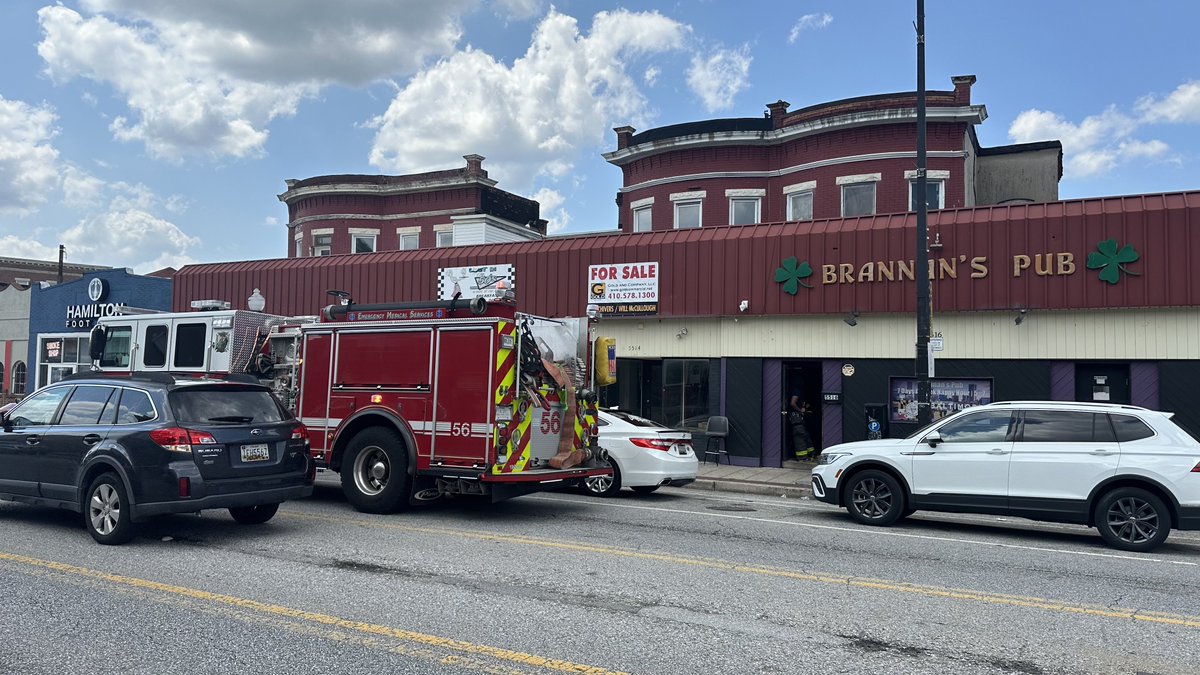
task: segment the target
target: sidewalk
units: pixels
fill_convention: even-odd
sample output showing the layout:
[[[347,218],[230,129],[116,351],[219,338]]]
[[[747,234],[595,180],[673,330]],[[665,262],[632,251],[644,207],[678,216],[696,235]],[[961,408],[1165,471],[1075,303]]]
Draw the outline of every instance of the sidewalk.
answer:
[[[811,495],[810,482],[812,462],[784,461],[783,468],[753,467],[732,466],[727,464],[701,463],[696,481],[687,487],[693,489],[700,489],[794,498],[807,497]]]

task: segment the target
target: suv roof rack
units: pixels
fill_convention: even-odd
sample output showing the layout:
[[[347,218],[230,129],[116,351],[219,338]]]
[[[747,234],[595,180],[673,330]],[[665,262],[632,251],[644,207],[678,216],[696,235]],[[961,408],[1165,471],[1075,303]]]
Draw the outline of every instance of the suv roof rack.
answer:
[[[1092,402],[1060,401],[1040,400],[1016,400],[1014,401],[998,401],[987,404],[983,407],[993,407],[1021,405],[1074,406],[1104,408],[1117,408],[1142,411],[1152,411],[1144,407],[1127,404]]]
[[[106,371],[94,371],[88,370],[74,373],[64,377],[59,381],[65,381],[87,379],[109,379],[153,382],[163,384],[175,384],[175,378],[168,373],[152,372]]]

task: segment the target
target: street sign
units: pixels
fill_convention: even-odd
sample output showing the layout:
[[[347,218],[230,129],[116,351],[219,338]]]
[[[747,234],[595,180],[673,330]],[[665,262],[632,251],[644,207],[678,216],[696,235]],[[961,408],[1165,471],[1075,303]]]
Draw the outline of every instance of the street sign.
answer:
[[[940,337],[934,337],[930,338],[929,345],[931,351],[944,351],[944,338]]]

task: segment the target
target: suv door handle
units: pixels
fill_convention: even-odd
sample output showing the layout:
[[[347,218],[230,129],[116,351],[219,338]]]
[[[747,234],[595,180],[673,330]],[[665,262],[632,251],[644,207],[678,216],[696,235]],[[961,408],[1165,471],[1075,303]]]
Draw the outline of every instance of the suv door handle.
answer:
[[[28,435],[25,439],[26,445],[38,445],[40,441],[40,435]]]
[[[86,434],[82,439],[83,443],[88,446],[94,445],[98,443],[102,440],[101,436],[97,434]]]
[[[1098,456],[1106,456],[1116,454],[1115,452],[1098,449],[1097,450],[1093,450],[1090,454]]]
[[[1009,454],[1009,451],[997,448],[997,449],[988,450],[986,454],[993,455],[1004,455]]]

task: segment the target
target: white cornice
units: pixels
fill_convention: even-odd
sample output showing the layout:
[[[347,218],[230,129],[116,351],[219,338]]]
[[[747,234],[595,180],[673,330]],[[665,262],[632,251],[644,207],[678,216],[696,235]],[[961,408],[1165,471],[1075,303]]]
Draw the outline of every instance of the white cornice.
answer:
[[[544,236],[532,228],[487,214],[474,214],[467,216],[452,216],[450,220],[456,225],[461,223],[479,221],[486,225],[509,231],[525,238],[536,239],[543,239]]]
[[[621,188],[617,191],[624,193],[673,183],[715,179],[745,178],[760,179],[776,178],[801,171],[835,165],[893,159],[916,158],[916,151],[898,152],[874,153],[825,159],[775,170],[759,171],[735,171],[711,172],[673,176],[651,180]],[[967,153],[960,151],[929,151],[926,155],[930,158],[963,158]]]
[[[479,176],[467,177],[455,177],[386,185],[353,182],[313,185],[288,190],[277,196],[280,201],[290,204],[299,199],[312,196],[339,195],[353,195],[386,196],[416,192],[421,192],[474,186],[491,187],[496,185],[498,181]]]
[[[799,138],[846,129],[884,124],[907,123],[916,119],[916,108],[896,108],[847,114],[813,120],[784,127],[776,130],[712,132],[673,137],[635,145],[602,155],[606,161],[618,166],[652,155],[698,147],[708,147],[728,145],[755,145],[768,146],[781,144]],[[927,109],[927,121],[936,123],[959,122],[971,124],[981,124],[987,117],[985,105],[957,107],[933,107]]]

